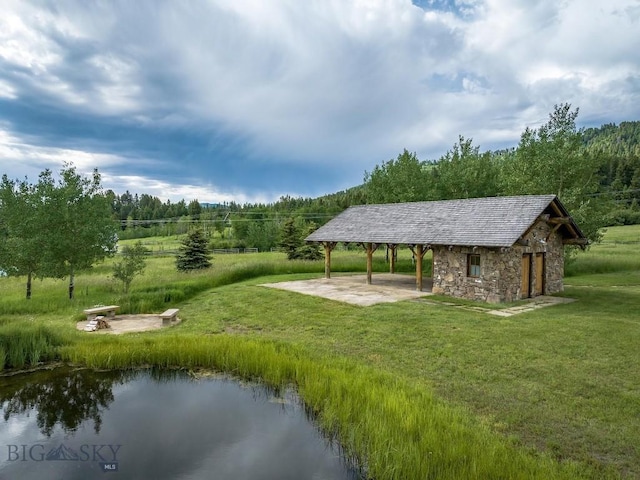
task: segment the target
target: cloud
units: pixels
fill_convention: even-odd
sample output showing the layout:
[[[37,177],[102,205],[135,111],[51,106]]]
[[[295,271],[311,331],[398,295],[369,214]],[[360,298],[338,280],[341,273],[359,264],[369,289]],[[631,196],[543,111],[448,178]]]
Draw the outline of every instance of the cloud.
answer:
[[[41,171],[48,169],[56,171],[66,163],[71,162],[77,167],[78,171],[88,174],[92,172],[96,165],[104,167],[112,167],[121,165],[125,163],[125,159],[111,154],[105,153],[88,152],[79,150],[51,147],[38,146],[25,142],[3,129],[0,124],[0,156],[3,160],[3,166],[8,167],[7,175],[11,177],[17,177],[26,175],[30,176],[33,181]],[[25,169],[27,173],[20,175]]]
[[[141,177],[180,191],[179,184],[204,190],[183,190],[195,194],[274,199],[282,193],[321,194],[361,183],[363,172],[407,149],[428,160],[440,157],[462,134],[488,149],[514,145],[525,127],[543,123],[556,103],[569,102],[582,109],[580,119],[588,125],[637,119],[640,112],[640,55],[636,47],[640,38],[640,11],[636,0],[540,0],[422,0],[308,0],[256,0],[181,2],[139,0],[135,2],[53,1],[46,3],[8,0],[0,18],[0,121],[22,147],[19,164],[40,164],[58,149],[97,167],[105,166],[112,178]],[[18,168],[0,154],[0,169]]]
[[[268,197],[260,195],[252,196],[242,191],[235,191],[225,192],[210,184],[206,185],[177,184],[162,181],[152,178],[133,175],[121,175],[103,174],[102,179],[104,186],[117,192],[145,193],[157,197],[163,201],[170,200],[174,203],[183,199],[197,199],[202,202],[215,203],[234,202],[242,204],[247,203],[267,203],[274,200],[272,195]]]

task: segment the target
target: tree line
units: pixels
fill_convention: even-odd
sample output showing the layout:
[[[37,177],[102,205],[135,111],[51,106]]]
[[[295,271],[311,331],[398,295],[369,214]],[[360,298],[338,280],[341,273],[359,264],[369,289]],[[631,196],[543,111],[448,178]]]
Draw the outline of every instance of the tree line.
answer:
[[[121,235],[125,238],[150,235],[186,233],[194,223],[199,223],[217,248],[252,247],[264,250],[278,246],[286,220],[295,218],[300,232],[307,231],[310,225],[321,225],[351,205],[363,204],[451,199],[505,195],[554,193],[559,197],[591,240],[598,240],[601,226],[640,223],[640,122],[624,122],[619,125],[607,124],[599,128],[577,129],[576,122],[579,111],[568,104],[559,104],[550,114],[547,122],[536,129],[525,128],[516,147],[494,151],[483,151],[468,138],[461,136],[451,148],[437,160],[422,160],[406,149],[394,159],[383,162],[364,174],[364,184],[346,190],[316,198],[296,198],[285,196],[270,204],[245,204],[229,203],[201,206],[196,199],[187,205],[184,201],[172,204],[144,194],[139,198],[128,193],[119,197],[114,195],[113,216],[121,221]]]

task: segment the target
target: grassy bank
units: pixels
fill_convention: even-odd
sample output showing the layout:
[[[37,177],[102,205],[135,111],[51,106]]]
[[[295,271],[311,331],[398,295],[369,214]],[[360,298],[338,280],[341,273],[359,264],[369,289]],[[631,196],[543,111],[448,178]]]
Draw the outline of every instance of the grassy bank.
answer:
[[[177,335],[172,336],[121,338],[105,338],[62,349],[61,354],[64,360],[99,368],[120,368],[146,365],[214,368],[243,377],[258,378],[275,387],[294,384],[309,410],[325,432],[339,439],[347,455],[365,468],[370,477],[378,479],[478,479],[495,478],[530,479],[579,478],[583,472],[577,465],[556,463],[548,456],[533,455],[480,425],[463,409],[451,407],[433,397],[429,389],[417,386],[401,378],[344,358],[311,356],[300,348],[278,342],[221,335],[207,336]]]
[[[213,271],[189,275],[176,273],[171,257],[152,257],[146,275],[134,281],[130,299],[120,296],[117,285],[108,279],[108,263],[78,278],[78,298],[73,303],[65,299],[65,282],[35,282],[33,301],[24,301],[22,280],[0,278],[0,348],[10,349],[13,337],[23,335],[22,346],[38,355],[13,353],[17,365],[58,358],[103,368],[132,367],[146,364],[216,368],[243,376],[260,377],[275,386],[293,382],[326,430],[338,436],[352,455],[364,461],[377,478],[589,478],[640,477],[640,359],[636,353],[640,338],[640,264],[636,239],[639,227],[610,228],[604,243],[579,256],[568,268],[566,295],[579,301],[508,318],[493,317],[483,313],[415,302],[360,307],[258,286],[267,282],[319,276],[323,263],[286,262],[281,254],[215,256]],[[118,303],[130,311],[162,311],[169,305],[180,307],[183,323],[169,330],[117,337],[84,335],[73,329],[82,309],[96,303]],[[364,271],[363,252],[335,252],[334,271]],[[386,271],[383,252],[376,253],[375,270]],[[411,271],[411,260],[404,252],[403,269]],[[608,269],[602,274],[602,257]]]

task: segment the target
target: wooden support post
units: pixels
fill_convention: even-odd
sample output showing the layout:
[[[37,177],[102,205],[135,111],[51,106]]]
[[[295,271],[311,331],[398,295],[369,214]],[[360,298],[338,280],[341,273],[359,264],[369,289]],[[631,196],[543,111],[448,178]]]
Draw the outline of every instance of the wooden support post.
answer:
[[[390,257],[390,273],[393,274],[395,273],[395,269],[397,256],[396,257],[397,245],[395,244],[387,244],[387,246],[391,254]]]
[[[323,242],[325,253],[325,278],[330,280],[331,272],[331,252],[336,245],[336,242]]]
[[[419,244],[416,247],[416,288],[418,291],[422,291],[423,285],[423,276],[422,272],[423,256],[424,255],[423,250],[423,245]]]
[[[422,244],[414,245],[408,245],[408,246],[412,252],[416,262],[416,290],[422,291],[423,287],[423,277],[422,270],[423,260],[424,256],[429,249],[431,249],[431,245],[420,245]]]
[[[372,282],[372,260],[373,250],[371,242],[366,244],[367,262],[367,283],[369,286]]]
[[[372,258],[373,254],[379,246],[378,244],[368,242],[360,244],[365,248],[367,256],[367,284],[371,285],[372,281]]]
[[[379,245],[372,243],[366,243],[367,255],[367,284],[372,284],[372,263],[373,253],[378,249]]]

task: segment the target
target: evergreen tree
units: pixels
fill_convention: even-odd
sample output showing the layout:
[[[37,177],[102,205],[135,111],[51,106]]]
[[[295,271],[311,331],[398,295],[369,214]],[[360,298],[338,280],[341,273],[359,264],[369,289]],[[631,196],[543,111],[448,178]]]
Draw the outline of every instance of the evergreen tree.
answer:
[[[315,223],[311,222],[305,230],[301,237],[301,241],[302,245],[297,249],[297,258],[303,260],[312,260],[310,261],[320,260],[324,259],[324,253],[320,250],[320,246],[317,244],[313,244],[304,242],[304,238],[305,238],[318,228]]]
[[[193,220],[199,220],[202,212],[202,208],[198,200],[194,198],[189,204],[187,208],[189,214]]]
[[[182,242],[176,261],[176,266],[179,271],[188,271],[209,268],[211,265],[208,242],[201,229],[193,229]]]
[[[301,224],[303,220],[290,217],[284,224],[281,233],[281,238],[279,245],[287,255],[288,260],[319,260],[324,258],[324,254],[320,250],[318,245],[306,244],[303,240],[318,227],[313,222],[305,228]]]
[[[284,252],[289,260],[295,259],[297,250],[302,246],[302,243],[299,230],[296,224],[296,220],[291,216],[283,225],[279,245]]]

